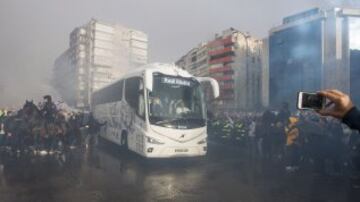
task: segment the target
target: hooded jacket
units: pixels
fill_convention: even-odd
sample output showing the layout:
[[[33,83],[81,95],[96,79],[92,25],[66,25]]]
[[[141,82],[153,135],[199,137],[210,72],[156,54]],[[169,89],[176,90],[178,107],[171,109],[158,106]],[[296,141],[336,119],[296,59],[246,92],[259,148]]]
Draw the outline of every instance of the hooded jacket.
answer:
[[[342,121],[351,128],[359,131],[360,133],[360,111],[355,107],[353,107],[344,117]]]

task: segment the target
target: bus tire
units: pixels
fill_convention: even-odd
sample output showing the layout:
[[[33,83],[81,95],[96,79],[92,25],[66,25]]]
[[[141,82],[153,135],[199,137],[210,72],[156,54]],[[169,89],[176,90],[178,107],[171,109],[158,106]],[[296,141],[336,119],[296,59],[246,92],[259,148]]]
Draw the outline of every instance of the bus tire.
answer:
[[[126,132],[124,130],[121,135],[121,147],[125,149],[126,150],[128,150],[128,136]]]

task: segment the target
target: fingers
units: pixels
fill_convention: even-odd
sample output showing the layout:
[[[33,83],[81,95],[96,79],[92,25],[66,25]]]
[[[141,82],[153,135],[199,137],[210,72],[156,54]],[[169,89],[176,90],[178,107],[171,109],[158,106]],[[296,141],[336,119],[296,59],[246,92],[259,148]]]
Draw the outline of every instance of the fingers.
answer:
[[[342,92],[338,90],[334,89],[328,91],[338,96],[344,96],[346,95]]]
[[[324,108],[328,108],[334,105],[335,103],[332,101],[328,102],[327,105],[326,103]]]
[[[339,104],[344,96],[345,96],[347,95],[342,92],[338,90],[332,89],[334,90],[326,90],[318,92],[318,94],[323,96],[327,98],[331,101],[337,104]]]
[[[346,96],[347,95],[342,92],[336,89],[326,89],[328,90],[324,90],[319,92],[320,94],[323,93],[327,93],[331,94],[335,96],[342,97],[342,96]]]
[[[327,98],[331,101],[337,103],[339,103],[341,101],[341,97],[343,96],[340,91],[334,90],[326,90],[318,92],[318,94],[323,96]]]

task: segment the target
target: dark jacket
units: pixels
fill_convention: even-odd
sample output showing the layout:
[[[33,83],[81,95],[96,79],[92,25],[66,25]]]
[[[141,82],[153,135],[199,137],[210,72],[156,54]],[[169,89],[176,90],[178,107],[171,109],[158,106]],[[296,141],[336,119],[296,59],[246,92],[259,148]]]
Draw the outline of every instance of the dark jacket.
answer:
[[[277,121],[282,123],[286,125],[290,124],[289,123],[289,119],[291,115],[291,112],[287,109],[282,109],[279,113],[277,117]]]
[[[106,121],[105,123],[99,123],[95,118],[93,115],[90,115],[87,125],[89,126],[89,129],[88,130],[90,134],[94,134],[99,132],[102,126],[106,125]]]
[[[54,122],[56,113],[57,111],[56,105],[52,102],[46,102],[42,110],[41,111],[42,115],[43,113],[43,117],[47,120],[45,121]]]
[[[360,133],[360,111],[355,107],[353,107],[345,116],[342,121],[352,129],[355,129],[359,131]]]

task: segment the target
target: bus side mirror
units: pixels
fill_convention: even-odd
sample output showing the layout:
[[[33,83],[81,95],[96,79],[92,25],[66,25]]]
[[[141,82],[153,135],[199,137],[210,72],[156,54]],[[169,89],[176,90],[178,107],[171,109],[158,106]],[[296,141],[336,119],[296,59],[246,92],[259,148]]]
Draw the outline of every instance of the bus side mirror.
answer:
[[[145,71],[145,76],[144,74],[145,80],[144,84],[145,83],[146,90],[147,88],[150,93],[153,89],[153,72],[151,71]]]
[[[219,85],[217,81],[217,80],[214,79],[209,77],[196,77],[196,78],[200,83],[204,83],[207,82],[211,85],[214,97],[215,98],[219,97],[220,94]]]

